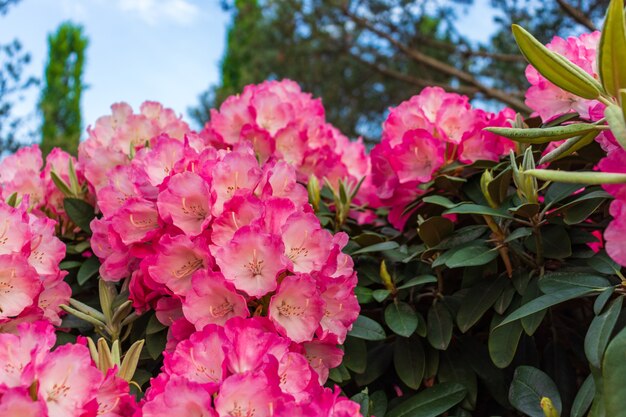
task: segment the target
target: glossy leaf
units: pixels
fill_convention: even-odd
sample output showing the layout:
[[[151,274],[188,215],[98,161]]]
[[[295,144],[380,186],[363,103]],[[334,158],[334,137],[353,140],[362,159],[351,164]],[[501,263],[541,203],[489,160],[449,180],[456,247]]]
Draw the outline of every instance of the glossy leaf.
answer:
[[[499,323],[503,320],[495,315],[492,323],[492,329],[489,335],[488,344],[489,354],[494,364],[499,368],[504,368],[509,366],[515,356],[520,338],[523,331],[521,323],[517,321],[497,327]]]
[[[419,338],[415,337],[409,338],[405,338],[401,337],[396,340],[394,350],[394,365],[396,372],[402,381],[409,387],[416,390],[420,387],[424,375],[426,358],[423,347]]]
[[[481,246],[468,246],[455,251],[445,262],[445,265],[450,268],[454,268],[472,266],[478,266],[486,264],[490,262],[498,256],[498,252],[495,248],[479,245]]]
[[[439,302],[429,308],[427,316],[427,337],[430,344],[435,348],[441,350],[446,350],[451,340],[453,323],[450,313],[443,303]]]
[[[464,333],[472,327],[496,301],[501,294],[507,283],[506,279],[494,279],[492,280],[472,287],[463,300],[456,318],[459,329]]]
[[[374,341],[379,340],[384,340],[386,336],[385,332],[381,325],[375,321],[365,316],[360,315],[354,323],[352,328],[348,335],[354,337],[361,339]]]
[[[619,90],[626,87],[626,68],[624,65],[626,62],[626,26],[624,14],[624,0],[612,0],[609,5],[598,48],[598,72],[603,85],[606,91],[614,97],[619,97]]]
[[[543,397],[549,398],[559,414],[559,416],[562,410],[562,405],[560,395],[556,385],[549,376],[540,370],[529,366],[521,366],[516,369],[514,374],[509,393],[509,399],[512,405],[518,410],[531,417],[545,417],[545,416],[540,404]]]
[[[408,304],[404,302],[399,302],[395,301],[387,306],[384,313],[385,322],[394,333],[404,337],[409,337],[414,333],[418,325],[418,318],[414,309]]]
[[[95,217],[95,212],[94,207],[81,199],[71,198],[65,198],[63,201],[65,211],[70,219],[79,227],[84,231],[91,234],[90,223]]]
[[[571,417],[584,417],[592,402],[595,394],[595,386],[594,381],[592,375],[589,375],[585,380],[581,386],[573,402],[571,409]]]
[[[623,328],[609,344],[606,350],[602,364],[603,393],[605,410],[607,416],[622,416],[626,407],[626,384],[623,382],[626,381],[626,328]]]
[[[619,296],[606,311],[594,318],[589,326],[584,343],[585,354],[591,365],[597,368],[600,368],[603,356],[611,335],[614,329],[621,311],[623,298]]]
[[[450,409],[454,406],[462,401],[466,394],[466,390],[463,385],[456,383],[442,383],[422,391],[403,402],[391,410],[385,417],[436,417]]]
[[[100,262],[96,256],[92,256],[83,262],[77,274],[77,281],[79,285],[83,285],[91,278],[97,275],[99,271],[100,266]]]

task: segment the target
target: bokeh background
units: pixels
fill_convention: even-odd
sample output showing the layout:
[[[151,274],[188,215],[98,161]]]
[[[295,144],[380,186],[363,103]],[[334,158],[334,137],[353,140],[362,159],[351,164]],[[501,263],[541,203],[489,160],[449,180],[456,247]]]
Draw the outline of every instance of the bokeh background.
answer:
[[[546,43],[552,35],[569,36],[596,29],[609,0],[165,0],[0,0],[0,149],[5,154],[24,144],[43,142],[44,151],[58,145],[72,152],[88,126],[109,112],[110,104],[124,100],[136,108],[145,100],[156,100],[175,110],[199,129],[210,116],[210,109],[248,84],[272,78],[291,78],[324,101],[328,119],[350,137],[363,137],[367,143],[376,143],[387,109],[416,94],[426,85],[439,85],[451,91],[468,95],[481,106],[495,110],[507,105],[522,113],[528,112],[523,99],[525,62],[518,52],[510,32],[510,23],[520,23]]]

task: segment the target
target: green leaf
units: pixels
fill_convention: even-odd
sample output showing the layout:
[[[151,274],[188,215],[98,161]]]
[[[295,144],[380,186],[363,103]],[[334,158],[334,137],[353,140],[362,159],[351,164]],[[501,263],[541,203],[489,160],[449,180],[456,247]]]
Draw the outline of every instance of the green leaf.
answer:
[[[380,390],[375,392],[370,395],[370,416],[384,416],[387,410],[388,403],[387,396],[383,390]]]
[[[365,386],[370,384],[379,378],[388,371],[392,361],[393,351],[391,344],[382,344],[371,349],[367,353],[367,367],[364,373],[354,375],[354,380],[358,386]]]
[[[593,142],[600,132],[595,130],[588,133],[568,139],[562,144],[543,156],[540,160],[538,164],[539,165],[550,163],[568,156],[581,149]]]
[[[365,372],[367,365],[367,347],[364,340],[351,337],[347,337],[344,343],[345,354],[343,358],[343,364],[349,369],[357,373],[361,373]]]
[[[435,216],[430,218],[429,218],[420,224],[418,228],[418,233],[423,242],[429,247],[433,247],[440,243],[445,238],[452,234],[454,230],[454,223],[449,219],[439,216]]]
[[[585,380],[581,386],[573,402],[570,415],[572,417],[584,417],[592,402],[595,394],[595,386],[594,381],[592,375],[589,375]]]
[[[441,353],[440,363],[437,377],[440,383],[451,382],[455,382],[461,384],[466,388],[467,392],[466,396],[461,406],[468,409],[474,409],[476,405],[477,391],[478,391],[476,374],[467,362],[461,356],[460,352],[449,350]]]
[[[507,324],[499,326],[503,318],[495,315],[492,321],[492,329],[489,335],[488,344],[489,354],[494,364],[499,368],[505,368],[509,366],[515,356],[520,338],[523,330],[521,323],[517,321]]]
[[[372,302],[373,298],[373,291],[369,288],[360,286],[356,286],[354,291],[358,301],[360,305],[366,304]]]
[[[623,297],[618,297],[605,312],[595,317],[592,321],[585,336],[584,347],[586,356],[592,366],[600,368],[603,356],[611,335],[616,324],[621,310]]]
[[[417,390],[420,386],[424,376],[425,366],[425,354],[420,339],[416,337],[409,338],[398,338],[395,343],[394,352],[394,365],[396,372],[402,381],[410,388]]]
[[[599,199],[586,200],[579,204],[577,204],[572,207],[565,210],[564,215],[564,220],[565,224],[569,225],[578,224],[584,222],[606,201],[600,197]]]
[[[603,393],[606,415],[611,417],[616,416],[622,416],[626,407],[626,384],[623,382],[626,381],[626,328],[623,328],[609,344],[606,350],[602,364]]]
[[[531,228],[526,227],[522,227],[515,230],[510,234],[508,235],[504,241],[505,242],[509,242],[525,237],[531,236],[533,232]]]
[[[624,0],[612,0],[609,5],[602,32],[598,48],[598,72],[603,85],[606,91],[614,97],[619,97],[619,90],[626,87],[626,68],[624,65],[626,62],[626,27],[624,13]]]
[[[550,206],[551,206],[565,199],[571,195],[575,192],[586,186],[583,184],[578,184],[558,183],[554,183],[549,186],[547,191],[545,195],[545,203]]]
[[[427,318],[427,337],[430,344],[435,348],[441,350],[446,350],[451,340],[453,323],[450,313],[443,303],[439,302],[432,306],[428,311]]]
[[[397,242],[391,241],[386,241],[388,242],[383,242],[365,247],[358,250],[352,253],[352,255],[355,255],[375,252],[379,252],[396,249],[400,246]]]
[[[547,308],[540,311],[522,318],[520,321],[523,329],[530,336],[532,336],[541,324],[547,312]],[[532,279],[529,283],[522,297],[521,303],[524,305],[533,300],[543,295],[539,287],[537,279]]]
[[[562,226],[558,225],[548,225],[540,229],[542,244],[543,255],[548,258],[555,259],[563,259],[571,256],[572,252],[571,241],[566,229]],[[536,242],[534,238],[525,240],[526,245],[533,253],[537,253]]]
[[[544,275],[538,282],[540,288],[543,293],[547,294],[569,289],[576,287],[581,287],[596,290],[602,289],[610,286],[609,281],[605,278],[600,276],[582,273],[560,272],[555,272]]]
[[[470,246],[462,248],[456,251],[446,260],[445,265],[450,268],[454,268],[472,266],[478,266],[486,264],[490,262],[498,256],[498,253],[496,249],[480,245],[482,246]]]
[[[74,195],[74,194],[70,188],[70,186],[53,170],[51,170],[50,173],[51,178],[56,187],[57,187],[65,197],[70,197]]]
[[[514,218],[510,214],[490,207],[476,204],[472,203],[464,203],[450,209],[446,210],[443,214],[473,214],[486,215],[511,219]]]
[[[65,198],[63,201],[64,205],[64,209],[70,219],[82,230],[91,235],[90,223],[95,217],[95,212],[93,206],[80,199],[72,198]]]
[[[397,301],[388,305],[385,310],[384,315],[386,323],[393,332],[404,337],[409,337],[414,333],[418,325],[418,318],[415,311],[409,304],[402,302],[397,302]]]
[[[450,409],[454,406],[462,401],[466,394],[466,390],[463,385],[456,383],[442,383],[422,391],[411,397],[391,410],[385,417],[436,417]]]
[[[460,204],[456,203],[453,203],[452,201],[445,197],[437,195],[433,195],[429,196],[422,197],[422,201],[426,203],[442,206],[449,209],[455,207]]]
[[[388,290],[384,289],[377,289],[372,292],[372,295],[373,299],[380,303],[381,302],[388,298],[388,296],[392,293]]]
[[[609,184],[619,184],[626,183],[626,174],[616,173],[611,173],[591,171],[561,171],[541,169],[531,169],[524,172],[541,180],[568,183],[596,185]]]
[[[505,319],[499,326],[507,324],[547,308],[569,300],[577,298],[590,294],[593,290],[585,287],[576,287],[569,289],[554,293],[541,296],[522,306],[509,315]]]
[[[617,272],[621,270],[621,266],[607,255],[606,252],[599,252],[594,256],[586,260],[587,264],[592,268],[597,271],[603,274],[610,275],[616,274]]]
[[[354,323],[352,329],[347,335],[361,339],[375,341],[380,340],[384,340],[386,337],[385,331],[381,325],[375,321],[365,316],[360,315]]]
[[[551,82],[560,88],[580,97],[588,99],[597,99],[601,94],[603,89],[599,82],[581,68],[570,62],[562,56],[556,53],[551,51],[524,29],[517,25],[513,25],[512,30],[517,43],[522,53],[529,62],[542,75]]]
[[[605,108],[604,115],[610,128],[616,139],[622,147],[622,148],[626,149],[626,122],[624,114],[622,108],[616,105],[611,104]]]
[[[83,285],[91,278],[97,275],[99,271],[100,266],[100,262],[96,256],[92,256],[83,262],[77,274],[77,281],[79,285]]]
[[[521,366],[516,369],[510,388],[509,397],[511,405],[523,413],[531,417],[546,417],[540,405],[541,399],[545,397],[549,398],[560,415],[562,408],[561,398],[558,390],[555,384],[549,376],[540,370],[529,366]]]
[[[397,287],[398,290],[405,289],[420,285],[431,283],[436,283],[438,279],[434,276],[430,275],[421,275],[411,279],[405,283],[400,286]]]
[[[601,129],[597,125],[582,123],[576,123],[563,126],[536,128],[515,128],[491,127],[483,129],[496,134],[522,143],[535,144],[541,144],[576,137],[593,133],[597,135]]]
[[[145,346],[150,357],[154,360],[158,359],[164,350],[166,345],[167,337],[167,331],[161,331],[150,335],[146,335],[146,342]]]
[[[494,279],[472,287],[462,301],[461,305],[456,318],[459,329],[463,334],[472,327],[496,301],[499,297],[504,289],[507,283],[506,279]]]
[[[149,320],[146,329],[146,334],[148,335],[157,333],[165,329],[167,327],[161,323],[157,318],[156,315],[152,315]]]
[[[610,287],[600,293],[596,299],[594,303],[594,313],[597,315],[601,314],[602,311],[612,295],[615,291],[615,287]]]

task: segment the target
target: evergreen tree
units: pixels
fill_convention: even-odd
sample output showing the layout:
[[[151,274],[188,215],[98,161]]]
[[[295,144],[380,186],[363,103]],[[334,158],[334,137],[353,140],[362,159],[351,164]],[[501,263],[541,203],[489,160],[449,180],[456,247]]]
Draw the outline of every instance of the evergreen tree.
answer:
[[[59,27],[55,34],[48,36],[49,56],[45,72],[45,82],[39,106],[43,116],[41,148],[45,156],[55,147],[59,147],[68,152],[76,154],[82,128],[81,110],[80,106],[83,87],[82,79],[86,48],[88,43],[81,26],[66,22]]]
[[[226,96],[240,91],[247,84],[270,78],[290,78],[300,83],[304,89],[323,99],[329,120],[352,137],[361,135],[370,140],[376,140],[388,106],[397,104],[418,92],[426,85],[439,85],[450,91],[465,94],[494,108],[508,106],[524,113],[528,110],[524,103],[525,80],[523,75],[526,62],[519,53],[510,32],[511,19],[520,22],[540,36],[559,30],[559,34],[564,35],[591,28],[599,19],[609,0],[577,0],[575,5],[563,0],[492,0],[492,7],[496,10],[498,29],[489,42],[482,44],[471,41],[459,28],[458,18],[465,8],[473,7],[473,0],[430,1],[394,0],[237,0],[227,4],[233,14],[233,21],[229,29],[227,49],[222,64],[222,83],[202,95],[200,106],[192,111],[192,116],[203,124],[209,117],[208,109],[219,105]]]

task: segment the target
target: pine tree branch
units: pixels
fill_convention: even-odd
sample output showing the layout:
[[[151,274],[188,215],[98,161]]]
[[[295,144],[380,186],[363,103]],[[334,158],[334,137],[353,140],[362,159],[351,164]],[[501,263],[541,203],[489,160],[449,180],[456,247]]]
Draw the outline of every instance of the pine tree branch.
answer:
[[[415,61],[446,74],[474,87],[486,96],[492,98],[508,105],[514,109],[521,112],[529,113],[530,109],[526,106],[524,102],[505,91],[487,86],[469,73],[460,69],[443,62],[418,50],[412,48],[399,41],[389,34],[377,28],[370,22],[357,16],[349,11],[346,7],[342,7],[343,13],[355,23],[387,41],[397,49]]]
[[[567,0],[557,0],[557,2],[566,13],[577,22],[592,31],[598,30],[592,21],[587,17],[586,13],[567,2]]]

